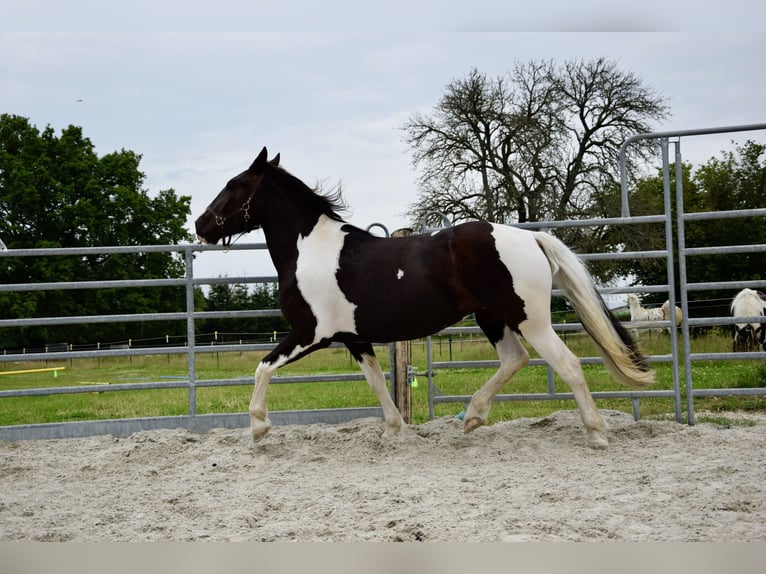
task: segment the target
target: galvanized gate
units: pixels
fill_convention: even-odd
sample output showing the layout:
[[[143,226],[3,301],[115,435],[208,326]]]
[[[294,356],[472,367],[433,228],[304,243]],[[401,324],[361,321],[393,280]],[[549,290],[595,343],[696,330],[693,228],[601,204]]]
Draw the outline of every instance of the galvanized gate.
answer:
[[[690,221],[762,217],[766,226],[766,208],[722,212],[688,213],[684,212],[681,146],[681,138],[700,135],[759,130],[766,130],[766,123],[705,129],[640,134],[626,140],[620,150],[622,214],[619,218],[562,221],[516,225],[523,228],[547,229],[600,225],[627,226],[646,223],[665,223],[665,250],[655,251],[580,254],[585,261],[649,258],[666,260],[667,283],[659,285],[598,289],[601,294],[626,293],[667,293],[671,310],[680,305],[683,314],[680,347],[676,337],[671,337],[671,354],[648,357],[652,363],[672,363],[673,390],[634,390],[599,392],[592,393],[595,399],[628,399],[632,401],[634,418],[639,419],[641,398],[660,397],[673,398],[676,421],[684,421],[684,397],[688,424],[695,424],[694,398],[703,396],[766,395],[766,388],[740,388],[694,389],[691,365],[693,361],[714,360],[766,359],[766,352],[732,353],[691,353],[690,326],[734,325],[733,317],[689,318],[689,292],[725,288],[740,289],[745,288],[766,289],[766,269],[760,281],[723,280],[715,283],[689,283],[686,276],[687,261],[695,256],[726,253],[765,253],[766,245],[762,244],[687,248],[683,224]],[[664,213],[650,216],[630,217],[627,187],[626,148],[638,139],[659,139],[662,155]],[[499,361],[433,361],[432,342],[430,337],[427,342],[427,367],[424,374],[428,377],[429,400],[429,416],[434,417],[434,405],[441,403],[469,403],[471,395],[444,395],[435,383],[433,374],[440,369],[499,367]],[[573,400],[572,394],[555,392],[553,370],[547,366],[547,392],[531,394],[498,394],[495,400],[504,401],[552,400]],[[478,328],[445,328],[440,335],[453,335],[480,333]],[[583,330],[581,323],[554,324],[556,332]],[[675,190],[671,190],[669,147],[674,145]],[[679,255],[679,277],[675,276],[673,240]],[[583,357],[582,364],[603,364],[601,357]],[[655,321],[645,326],[669,328],[671,321]],[[676,208],[676,232],[674,236],[671,205],[674,200]],[[542,359],[532,359],[530,365],[547,365]],[[766,323],[764,317],[753,317],[746,321]],[[680,301],[676,301],[676,285],[680,294]]]

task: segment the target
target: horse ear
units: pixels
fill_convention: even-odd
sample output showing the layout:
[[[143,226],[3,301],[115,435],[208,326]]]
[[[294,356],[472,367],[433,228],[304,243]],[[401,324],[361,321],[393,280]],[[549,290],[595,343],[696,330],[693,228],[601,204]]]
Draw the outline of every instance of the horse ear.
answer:
[[[268,163],[270,163],[275,166],[279,166],[280,158],[280,153],[277,153],[275,157]]]
[[[265,166],[267,162],[267,148],[264,146],[262,150],[256,158],[250,167],[248,171],[256,172],[260,172]]]

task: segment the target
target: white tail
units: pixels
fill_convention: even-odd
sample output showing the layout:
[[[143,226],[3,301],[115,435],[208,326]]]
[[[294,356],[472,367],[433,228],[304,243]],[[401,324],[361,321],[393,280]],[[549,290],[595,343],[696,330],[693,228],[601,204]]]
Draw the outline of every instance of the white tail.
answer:
[[[551,235],[540,232],[534,232],[535,239],[551,265],[554,283],[559,288],[563,290],[586,330],[598,347],[608,369],[618,381],[632,387],[640,388],[654,382],[654,373],[649,368],[646,359],[639,351],[633,339],[624,327],[613,316],[596,290],[593,280],[582,261],[563,243]]]

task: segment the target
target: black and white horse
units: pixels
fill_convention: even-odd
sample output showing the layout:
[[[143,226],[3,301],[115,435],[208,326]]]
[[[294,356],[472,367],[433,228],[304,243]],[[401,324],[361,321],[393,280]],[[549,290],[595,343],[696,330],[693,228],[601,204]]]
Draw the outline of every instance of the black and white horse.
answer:
[[[734,324],[733,339],[733,352],[744,352],[756,350],[760,344],[766,351],[766,325],[756,322],[741,321]],[[766,295],[759,291],[745,288],[736,295],[731,303],[730,310],[733,317],[763,317],[766,313]]]
[[[494,395],[530,359],[518,336],[523,336],[571,388],[587,432],[587,444],[594,448],[607,448],[606,425],[589,391],[578,359],[553,331],[550,318],[551,289],[554,282],[564,291],[616,380],[636,388],[653,382],[653,374],[628,333],[608,311],[584,265],[562,242],[547,234],[483,222],[468,222],[429,234],[394,238],[380,238],[345,222],[339,214],[341,198],[321,195],[279,166],[279,155],[269,162],[265,147],[249,168],[230,180],[196,222],[197,235],[203,243],[231,242],[231,236],[262,228],[279,281],[280,307],[292,330],[258,365],[249,409],[253,440],[260,440],[270,429],[266,403],[267,385],[277,368],[337,341],[346,345],[383,407],[387,437],[406,431],[406,426],[387,390],[384,376],[371,344],[421,338],[457,322],[471,312],[499,355],[501,367],[472,397],[464,417],[465,433],[485,424]]]

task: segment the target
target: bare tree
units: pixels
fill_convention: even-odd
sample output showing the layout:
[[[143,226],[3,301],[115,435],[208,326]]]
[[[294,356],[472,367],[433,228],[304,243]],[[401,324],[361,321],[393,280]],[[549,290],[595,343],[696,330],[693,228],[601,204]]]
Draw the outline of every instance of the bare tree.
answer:
[[[444,212],[456,221],[478,219],[503,223],[526,222],[598,216],[611,202],[605,202],[601,196],[614,188],[618,165],[619,145],[631,134],[650,131],[650,122],[664,119],[669,112],[665,100],[646,87],[635,74],[619,70],[614,62],[601,58],[590,61],[568,61],[559,66],[551,61],[532,61],[526,64],[516,63],[512,71],[492,80],[474,68],[464,79],[455,80],[447,85],[443,96],[430,114],[413,113],[402,129],[413,154],[413,163],[419,170],[419,198],[410,208],[410,214],[415,220],[434,210]],[[631,146],[631,153],[646,157],[648,145]]]

